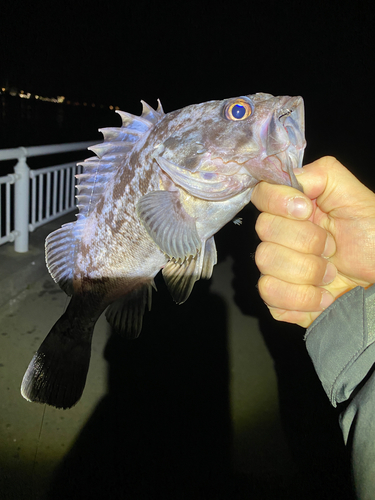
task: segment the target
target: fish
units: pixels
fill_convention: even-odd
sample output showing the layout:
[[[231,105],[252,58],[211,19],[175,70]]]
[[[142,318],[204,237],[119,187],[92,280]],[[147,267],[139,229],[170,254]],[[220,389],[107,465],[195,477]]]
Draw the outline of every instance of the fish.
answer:
[[[210,279],[217,259],[214,236],[223,226],[235,218],[239,211],[250,202],[253,189],[259,181],[288,185],[302,190],[292,170],[301,167],[305,148],[304,105],[302,97],[275,96],[265,92],[189,105],[179,110],[165,113],[159,100],[156,110],[143,101],[141,116],[117,110],[123,122],[121,126],[100,129],[104,142],[89,148],[95,155],[82,162],[82,173],[77,175],[77,220],[64,225],[46,237],[46,265],[53,279],[71,299],[66,310],[55,324],[31,360],[22,381],[21,394],[27,400],[65,409],[75,405],[83,393],[90,361],[91,344],[95,323],[103,312],[113,329],[131,339],[139,337],[145,310],[150,309],[155,276],[161,271],[168,290],[176,303],[181,304],[187,300],[197,279]]]

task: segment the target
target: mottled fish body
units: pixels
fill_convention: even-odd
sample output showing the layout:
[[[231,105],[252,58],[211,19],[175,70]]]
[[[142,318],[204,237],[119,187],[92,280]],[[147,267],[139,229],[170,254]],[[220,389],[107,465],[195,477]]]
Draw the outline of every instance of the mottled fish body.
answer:
[[[253,188],[261,180],[300,188],[292,169],[301,167],[305,145],[303,101],[301,97],[275,96],[259,93],[253,95],[192,105],[165,115],[160,104],[156,111],[144,103],[141,117],[121,112],[122,127],[102,129],[104,142],[90,149],[97,155],[83,162],[83,173],[78,175],[78,218],[49,235],[46,241],[46,262],[52,277],[71,298],[68,308],[52,329],[33,358],[25,374],[21,389],[22,395],[28,400],[65,408],[73,406],[81,396],[85,383],[89,364],[93,329],[98,318],[107,307],[106,316],[113,328],[131,338],[137,337],[141,330],[144,310],[151,307],[151,294],[155,276],[160,270],[175,302],[182,303],[188,298],[196,281],[201,278],[210,278],[216,261],[215,233],[236,215],[250,200]]]

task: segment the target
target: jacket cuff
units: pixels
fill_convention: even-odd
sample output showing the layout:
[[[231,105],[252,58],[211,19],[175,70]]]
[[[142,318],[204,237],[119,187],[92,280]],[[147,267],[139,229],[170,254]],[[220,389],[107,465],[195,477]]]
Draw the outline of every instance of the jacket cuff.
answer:
[[[367,374],[374,363],[375,357],[375,285],[366,290],[358,286],[340,297],[317,318],[307,330],[305,337],[307,349],[325,391],[333,406],[347,400],[354,390]]]

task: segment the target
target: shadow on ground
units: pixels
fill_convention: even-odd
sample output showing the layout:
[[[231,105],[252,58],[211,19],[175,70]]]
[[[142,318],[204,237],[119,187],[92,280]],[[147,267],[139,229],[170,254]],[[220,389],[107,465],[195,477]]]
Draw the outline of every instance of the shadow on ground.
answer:
[[[294,325],[275,321],[262,301],[254,284],[259,278],[259,272],[249,256],[254,254],[258,242],[252,230],[255,225],[257,213],[247,207],[243,225],[243,237],[240,245],[228,250],[234,259],[233,274],[233,286],[235,293],[235,301],[243,314],[258,317],[259,327],[274,363],[278,383],[279,403],[281,421],[293,459],[297,467],[298,474],[291,495],[299,490],[304,498],[319,499],[353,499],[353,495],[350,474],[349,456],[344,444],[338,422],[339,416],[338,410],[332,407],[322,387],[306,350],[303,337],[306,330]],[[228,236],[227,241],[232,241],[232,237]],[[229,226],[229,231],[233,232],[233,228]]]
[[[270,318],[254,287],[259,276],[250,256],[255,247],[254,239],[245,239],[242,235],[254,235],[254,217],[247,215],[239,239],[237,227],[231,226],[217,238],[221,258],[230,253],[234,259],[234,287],[238,304],[243,313],[258,316],[263,336],[274,361],[278,381],[280,410],[284,430],[297,467],[297,474],[292,482],[271,478],[261,481],[254,470],[254,478],[233,476],[231,469],[231,432],[227,338],[227,310],[221,298],[209,292],[209,283],[198,283],[194,292],[183,308],[175,307],[159,280],[160,293],[154,295],[153,314],[146,316],[142,336],[136,341],[129,342],[115,335],[110,337],[105,353],[109,365],[108,394],[100,403],[58,470],[48,495],[51,500],[87,498],[94,499],[191,499],[198,500],[251,498],[265,500],[278,498],[297,499],[351,499],[347,458],[337,421],[338,416],[325,396],[304,348],[301,329],[279,324]],[[235,247],[226,243],[236,241]]]

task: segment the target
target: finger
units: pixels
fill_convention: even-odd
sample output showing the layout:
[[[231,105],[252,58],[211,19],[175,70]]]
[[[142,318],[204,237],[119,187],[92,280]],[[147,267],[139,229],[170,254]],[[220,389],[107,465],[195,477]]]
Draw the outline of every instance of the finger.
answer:
[[[254,188],[251,199],[252,203],[262,212],[267,212],[272,214],[290,218],[301,219],[308,219],[311,215],[313,211],[313,205],[310,199],[298,190],[288,186],[270,184],[265,182],[261,182]]]
[[[270,242],[263,242],[259,244],[255,253],[255,261],[258,268],[263,275],[270,275],[280,280],[290,283],[305,285],[325,285],[332,282],[336,276],[337,272],[336,268],[333,264],[322,257],[310,254],[305,254],[283,246]]]
[[[268,307],[282,309],[291,311],[308,312],[321,312],[334,302],[334,297],[325,289],[309,285],[299,285],[288,283],[271,276],[261,276],[258,282],[258,289],[261,296],[268,306]]]
[[[275,320],[290,323],[296,324],[304,328],[308,328],[315,319],[319,316],[320,312],[311,312],[291,311],[283,309],[268,307],[271,314]]]
[[[335,241],[331,234],[324,229],[309,221],[299,221],[288,219],[264,212],[259,215],[255,226],[255,230],[262,241],[276,243],[292,249],[299,252],[325,257],[332,257],[336,251],[336,246]]]

